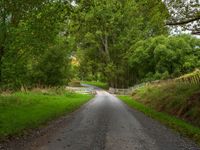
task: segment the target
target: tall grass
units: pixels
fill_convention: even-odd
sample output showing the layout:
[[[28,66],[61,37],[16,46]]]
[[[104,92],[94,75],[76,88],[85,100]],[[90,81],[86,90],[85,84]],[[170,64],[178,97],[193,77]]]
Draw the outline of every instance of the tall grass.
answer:
[[[185,83],[181,84],[177,84],[172,82],[172,83],[153,85],[145,86],[137,90],[133,95],[134,98],[138,101],[159,111],[165,112],[188,121],[189,122],[194,124],[195,125],[200,126],[200,85],[194,84],[187,84]]]

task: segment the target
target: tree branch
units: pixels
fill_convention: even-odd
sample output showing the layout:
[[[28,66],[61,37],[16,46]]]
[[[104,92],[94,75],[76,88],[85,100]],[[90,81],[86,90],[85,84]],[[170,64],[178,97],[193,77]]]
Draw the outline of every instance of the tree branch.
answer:
[[[192,34],[195,35],[200,35],[200,31],[192,31]]]
[[[193,18],[181,21],[173,22],[168,22],[165,24],[171,26],[176,25],[180,25],[189,24],[187,23],[193,22],[199,20],[200,20],[200,15],[198,16],[197,16]]]

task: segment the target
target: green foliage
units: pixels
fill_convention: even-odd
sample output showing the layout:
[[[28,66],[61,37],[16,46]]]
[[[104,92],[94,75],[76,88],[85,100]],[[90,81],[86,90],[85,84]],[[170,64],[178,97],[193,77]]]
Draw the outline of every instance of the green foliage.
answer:
[[[142,112],[146,115],[152,118],[157,120],[166,125],[177,131],[182,135],[189,137],[195,141],[199,144],[200,144],[200,128],[194,126],[182,120],[176,118],[176,117],[168,115],[168,114],[156,111],[153,109],[144,105],[143,104],[136,101],[131,98],[132,97],[126,96],[120,96],[118,97],[128,105],[131,107],[136,109]]]
[[[138,42],[132,46],[127,54],[127,57],[129,61],[129,64],[132,70],[135,70],[138,80],[142,80],[146,81],[150,80],[165,79],[171,77],[176,77],[182,74],[193,71],[196,68],[200,67],[200,59],[199,46],[200,40],[186,35],[180,36],[160,36],[144,40]]]
[[[35,82],[38,82],[43,85],[53,85],[53,86],[66,84],[67,82],[67,77],[69,80],[70,75],[68,71],[70,70],[69,63],[69,55],[67,50],[63,47],[59,47],[61,46],[57,47],[54,47],[48,50],[43,56],[39,63],[37,64],[35,72],[32,73],[36,76],[34,76]]]
[[[75,14],[72,14],[71,19],[71,29],[76,40],[75,42],[78,46],[78,50],[77,55],[80,60],[79,76],[81,80],[98,80],[107,81],[110,86],[117,87],[126,87],[132,83],[134,79],[134,70],[130,70],[129,66],[127,65],[127,61],[126,54],[131,45],[139,40],[158,35],[167,33],[167,29],[164,25],[164,21],[168,14],[167,10],[161,0],[156,0],[137,1],[127,0],[123,1],[113,0],[105,0],[101,1],[97,0],[91,1],[81,0],[77,2],[77,5],[74,9]]]
[[[65,35],[66,29],[66,25],[68,20],[67,15],[69,15],[70,3],[67,3],[59,1],[39,1],[35,0],[31,1],[17,0],[19,1],[9,0],[2,0],[0,7],[1,12],[0,17],[0,38],[0,82],[3,87],[8,88],[17,89],[23,86],[32,86],[36,84],[53,85],[60,85],[68,81],[71,76],[70,71],[70,64],[69,60],[70,52],[70,44],[68,44]]]
[[[32,92],[28,92],[30,93],[15,93],[11,95],[7,96],[0,96],[0,118],[1,122],[0,131],[0,139],[10,135],[16,134],[20,134],[22,130],[27,129],[35,128],[46,122],[64,114],[69,113],[75,110],[92,98],[92,97],[93,96],[84,94],[83,96],[82,94],[66,93],[66,92],[61,95],[53,94],[50,92],[41,93],[37,92],[38,93]]]
[[[40,84],[53,86],[65,84],[73,78],[81,80],[109,82],[109,86],[125,88],[138,82],[159,79],[177,76],[192,70],[199,66],[199,40],[187,36],[175,37],[167,37],[168,33],[168,29],[165,24],[166,21],[170,15],[168,9],[162,0],[145,0],[141,1],[137,0],[127,0],[123,1],[115,0],[96,0],[90,1],[84,0],[74,1],[77,5],[72,5],[71,1],[64,1],[44,0],[40,1],[36,0],[4,0],[0,2],[0,83],[2,87],[16,89],[22,86],[32,86]],[[76,57],[79,65],[71,65],[70,60],[71,55]]]

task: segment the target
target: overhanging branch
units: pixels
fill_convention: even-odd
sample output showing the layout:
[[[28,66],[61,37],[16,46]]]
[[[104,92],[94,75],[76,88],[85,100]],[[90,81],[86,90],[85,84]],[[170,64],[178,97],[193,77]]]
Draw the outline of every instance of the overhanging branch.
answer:
[[[200,35],[200,31],[192,31],[192,34],[195,35]]]
[[[173,22],[168,22],[165,24],[171,26],[176,25],[182,25],[190,23],[195,21],[200,20],[200,15],[198,16],[197,16],[193,18],[181,21]]]

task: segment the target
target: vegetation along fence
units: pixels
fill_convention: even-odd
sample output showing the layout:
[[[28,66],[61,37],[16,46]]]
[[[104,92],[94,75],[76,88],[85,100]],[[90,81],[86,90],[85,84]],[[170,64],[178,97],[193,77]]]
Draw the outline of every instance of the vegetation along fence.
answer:
[[[162,80],[158,80],[150,82],[140,84],[136,85],[133,87],[131,87],[127,89],[121,89],[111,88],[110,87],[109,92],[113,94],[128,95],[132,94],[135,90],[144,86],[149,85],[154,85],[167,84],[172,83],[189,84],[193,85],[191,84],[200,84],[200,70],[198,69],[197,68],[194,72],[187,74],[184,75],[180,77],[174,79]]]

